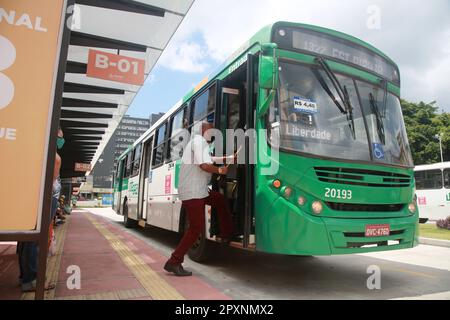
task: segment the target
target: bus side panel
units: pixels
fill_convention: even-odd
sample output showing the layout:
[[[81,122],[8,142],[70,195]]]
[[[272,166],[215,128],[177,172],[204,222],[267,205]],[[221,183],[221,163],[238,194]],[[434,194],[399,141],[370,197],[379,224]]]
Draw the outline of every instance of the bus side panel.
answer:
[[[129,178],[128,187],[128,195],[127,193],[128,201],[127,200],[128,207],[128,217],[132,219],[137,220],[138,218],[137,207],[138,203],[139,185],[139,175],[136,175],[136,176]]]
[[[168,230],[172,230],[173,206],[173,202],[175,200],[173,193],[175,169],[174,163],[168,163],[152,170],[150,174],[151,178],[148,185],[148,196],[147,219],[147,223],[151,225],[163,228]]]
[[[114,210],[117,214],[121,214],[121,192],[116,190],[114,192],[114,204],[113,208]]]
[[[129,180],[128,178],[124,178],[122,181],[120,196],[120,203],[118,207],[118,211],[123,215],[123,205],[125,201],[128,197],[128,184]]]
[[[178,232],[180,231],[180,227],[181,211],[182,201],[179,199],[178,194],[179,175],[181,164],[181,160],[178,160],[174,163],[175,167],[174,174],[172,180],[173,183],[172,188],[172,192],[174,196],[173,210],[172,219],[172,231]]]

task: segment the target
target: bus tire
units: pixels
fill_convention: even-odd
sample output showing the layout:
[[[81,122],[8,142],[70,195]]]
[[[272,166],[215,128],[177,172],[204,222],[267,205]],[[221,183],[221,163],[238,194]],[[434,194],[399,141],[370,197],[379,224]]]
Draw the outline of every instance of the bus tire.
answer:
[[[196,262],[203,262],[207,260],[208,258],[209,245],[210,245],[209,241],[206,238],[205,231],[204,229],[198,239],[188,251],[188,255],[190,259]],[[185,233],[188,230],[189,226],[189,221],[186,215],[184,217],[184,229]]]
[[[137,223],[138,222],[134,220],[129,218],[128,215],[128,206],[126,201],[123,206],[123,212],[124,222],[124,226],[127,228],[132,228],[136,227]]]

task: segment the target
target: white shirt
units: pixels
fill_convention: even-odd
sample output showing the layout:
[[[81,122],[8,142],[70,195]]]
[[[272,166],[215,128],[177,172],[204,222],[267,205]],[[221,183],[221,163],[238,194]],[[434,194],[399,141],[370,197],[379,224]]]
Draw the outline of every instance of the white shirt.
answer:
[[[210,155],[208,143],[206,141],[202,136],[197,134],[189,142],[184,149],[183,155],[181,160],[181,164],[179,176],[179,184],[178,188],[180,200],[184,201],[194,199],[202,199],[208,197],[208,187],[212,174],[205,171],[200,168],[200,164],[212,164],[213,162]]]

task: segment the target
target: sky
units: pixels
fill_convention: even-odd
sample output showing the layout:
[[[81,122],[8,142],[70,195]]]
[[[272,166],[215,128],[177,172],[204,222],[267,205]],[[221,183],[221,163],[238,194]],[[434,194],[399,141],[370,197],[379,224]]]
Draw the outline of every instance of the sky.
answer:
[[[364,40],[382,51],[398,64],[401,73],[402,85],[401,94],[403,98],[413,102],[423,101],[428,103],[435,101],[439,109],[450,113],[450,0],[444,0],[309,0],[196,0],[127,112],[132,116],[147,117],[152,113],[166,112],[206,76],[216,70],[230,55],[264,26],[277,21],[286,21],[312,24],[337,30]]]

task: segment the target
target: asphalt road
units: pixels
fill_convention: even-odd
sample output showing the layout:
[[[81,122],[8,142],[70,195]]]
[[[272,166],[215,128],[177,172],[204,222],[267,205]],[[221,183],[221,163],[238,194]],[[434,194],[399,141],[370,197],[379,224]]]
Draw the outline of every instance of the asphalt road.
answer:
[[[185,267],[233,299],[251,300],[256,299],[373,299],[450,299],[450,248],[421,245],[412,249],[367,254],[320,257],[300,257],[268,254],[246,251],[229,247],[217,247],[209,262],[202,264],[197,263],[186,258]],[[138,237],[163,254],[168,257],[177,244],[179,239],[174,233],[152,227],[145,229],[126,230]],[[123,228],[122,217],[117,215],[110,209],[89,209],[92,213],[106,217]],[[369,289],[367,283],[377,285],[370,270],[380,270],[380,288]]]

